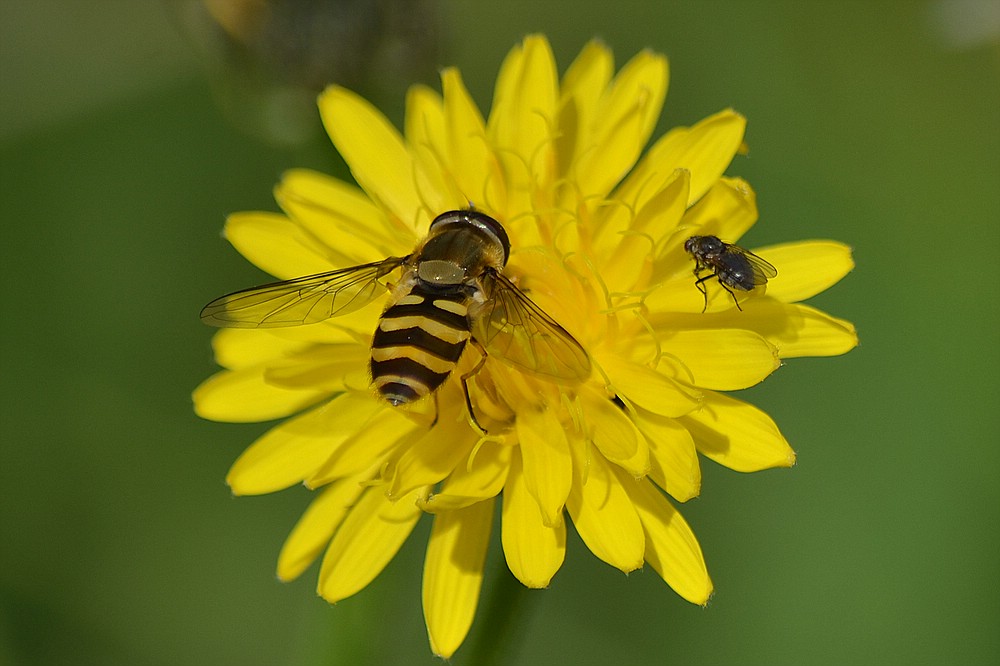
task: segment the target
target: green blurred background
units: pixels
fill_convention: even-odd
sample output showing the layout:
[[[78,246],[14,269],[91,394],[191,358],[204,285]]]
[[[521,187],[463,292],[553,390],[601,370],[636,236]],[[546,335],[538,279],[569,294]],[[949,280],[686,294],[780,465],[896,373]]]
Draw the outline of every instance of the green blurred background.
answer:
[[[683,602],[649,569],[625,576],[600,562],[572,535],[566,563],[547,591],[533,592],[516,628],[519,664],[1000,664],[1000,439],[998,431],[998,252],[1000,237],[1000,4],[993,0],[886,2],[427,2],[396,17],[377,54],[363,49],[377,40],[329,7],[318,11],[345,36],[306,40],[305,61],[274,47],[263,56],[227,44],[195,2],[4,0],[0,5],[0,167],[2,358],[0,482],[0,664],[432,664],[420,608],[420,580],[427,521],[383,574],[364,592],[331,608],[314,594],[315,567],[293,584],[278,584],[273,573],[278,547],[308,501],[306,490],[234,500],[222,480],[230,463],[267,425],[214,425],[192,415],[189,392],[215,369],[198,310],[208,299],[263,278],[219,237],[225,214],[236,210],[275,209],[269,192],[283,170],[304,165],[344,176],[343,165],[300,103],[304,81],[280,81],[310,58],[342,67],[339,78],[370,95],[399,123],[405,85],[455,63],[485,109],[498,66],[508,49],[527,32],[547,32],[562,69],[593,35],[605,39],[622,63],[645,46],[668,54],[673,77],[659,133],[731,105],[748,116],[751,152],[730,167],[758,190],[761,221],[746,240],[750,246],[810,237],[841,239],[855,247],[858,269],[813,304],[857,324],[862,346],[841,359],[795,359],[745,397],[773,415],[800,456],[796,468],[743,476],[705,461],[703,495],[681,508],[701,540],[717,591],[707,610]],[[496,542],[486,566],[503,565]],[[480,610],[470,641],[486,629]],[[468,643],[452,662],[468,664]]]

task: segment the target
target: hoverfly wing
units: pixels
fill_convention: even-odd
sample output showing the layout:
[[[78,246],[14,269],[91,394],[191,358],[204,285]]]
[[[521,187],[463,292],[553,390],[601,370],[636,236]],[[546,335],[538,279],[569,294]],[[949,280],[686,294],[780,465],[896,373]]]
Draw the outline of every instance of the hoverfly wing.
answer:
[[[473,314],[473,335],[490,353],[511,364],[556,380],[581,381],[590,376],[591,364],[587,353],[571,334],[550,317],[503,274],[491,270],[483,278],[487,299]]]
[[[206,324],[221,327],[248,328],[275,328],[315,323],[360,309],[385,291],[380,279],[405,262],[407,258],[391,257],[381,261],[263,285],[235,292],[216,299],[202,309],[201,318]]]

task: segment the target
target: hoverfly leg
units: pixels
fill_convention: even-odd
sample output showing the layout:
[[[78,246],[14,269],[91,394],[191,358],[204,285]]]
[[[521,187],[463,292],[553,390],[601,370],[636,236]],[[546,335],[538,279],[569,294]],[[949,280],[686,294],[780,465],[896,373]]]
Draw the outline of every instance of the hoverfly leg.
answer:
[[[472,378],[481,370],[487,359],[487,352],[475,338],[471,338],[470,341],[477,351],[481,354],[481,358],[474,368],[467,373],[463,374],[460,378],[470,419],[476,428],[484,435],[488,434],[485,428],[481,425],[476,417],[471,398],[468,381]]]
[[[434,417],[429,427],[430,430],[436,425],[438,420],[440,411],[439,406],[439,401],[438,394],[436,391],[433,393],[434,403]]]

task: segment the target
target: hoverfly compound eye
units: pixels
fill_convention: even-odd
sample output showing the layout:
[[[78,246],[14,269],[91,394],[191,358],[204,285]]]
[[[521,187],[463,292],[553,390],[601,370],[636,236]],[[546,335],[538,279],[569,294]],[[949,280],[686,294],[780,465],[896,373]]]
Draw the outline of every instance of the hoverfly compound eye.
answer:
[[[469,222],[481,229],[495,238],[502,248],[504,256],[503,262],[505,266],[510,253],[510,243],[509,238],[504,228],[498,221],[491,217],[480,212],[472,210],[464,212]]]
[[[473,209],[449,211],[441,214],[434,219],[429,227],[429,231],[438,231],[447,226],[454,225],[472,226],[485,234],[501,247],[503,254],[503,264],[506,265],[510,252],[510,243],[508,235],[500,222],[486,214]]]

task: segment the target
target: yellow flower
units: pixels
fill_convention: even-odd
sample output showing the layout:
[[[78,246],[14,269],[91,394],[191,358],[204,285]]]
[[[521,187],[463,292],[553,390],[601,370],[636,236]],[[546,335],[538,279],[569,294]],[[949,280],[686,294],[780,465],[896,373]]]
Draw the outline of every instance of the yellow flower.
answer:
[[[692,235],[712,235],[735,243],[757,219],[754,193],[744,181],[722,175],[743,143],[745,119],[728,109],[690,127],[673,129],[642,154],[658,119],[667,88],[667,62],[659,53],[640,52],[615,75],[612,54],[600,42],[589,43],[560,80],[546,38],[531,35],[509,53],[498,76],[492,111],[484,121],[455,68],[442,72],[442,95],[420,85],[409,90],[403,136],[370,104],[344,88],[330,87],[319,98],[322,119],[360,187],[304,170],[289,171],[275,190],[285,215],[252,211],[231,216],[225,235],[245,257],[282,280],[411,253],[439,213],[473,206],[503,223],[513,248],[505,274],[586,348],[593,370],[585,382],[555,383],[490,355],[470,383],[470,402],[486,436],[471,425],[459,376],[473,369],[480,356],[469,350],[434,399],[397,409],[376,396],[367,373],[370,341],[389,294],[360,310],[316,324],[289,328],[220,330],[213,343],[222,370],[194,391],[196,411],[205,418],[239,423],[291,417],[265,434],[238,459],[226,480],[237,495],[273,492],[301,482],[319,492],[284,544],[277,568],[281,580],[294,579],[324,552],[317,591],[333,603],[360,591],[385,568],[424,512],[434,516],[424,568],[423,605],[432,650],[448,658],[463,641],[475,614],[496,502],[500,503],[502,546],[509,570],[527,587],[546,587],[565,558],[567,514],[591,552],[626,573],[648,562],[682,598],[704,605],[713,591],[699,544],[668,496],[681,503],[700,493],[699,453],[739,472],[793,465],[794,453],[767,414],[724,393],[760,383],[786,358],[843,354],[858,342],[852,325],[799,303],[839,281],[853,266],[848,247],[832,241],[802,241],[753,250],[779,270],[763,295],[754,293],[739,303],[714,280],[707,280],[707,306],[694,282],[694,260],[683,248]]]

